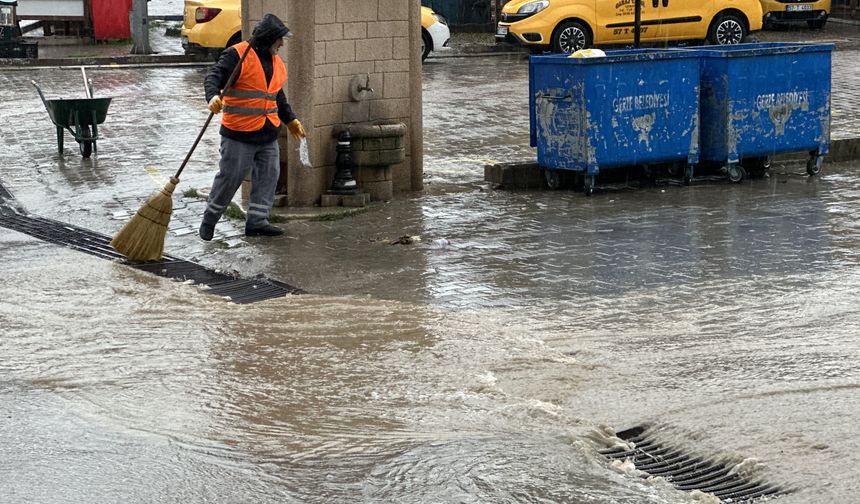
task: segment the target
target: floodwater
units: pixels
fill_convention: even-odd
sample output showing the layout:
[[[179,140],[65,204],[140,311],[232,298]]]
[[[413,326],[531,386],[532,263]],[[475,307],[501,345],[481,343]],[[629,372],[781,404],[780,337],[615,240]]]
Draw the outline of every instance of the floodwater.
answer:
[[[721,182],[597,193],[592,199],[574,192],[499,192],[480,183],[481,158],[509,159],[530,153],[518,140],[523,130],[524,103],[507,104],[502,75],[522,75],[522,64],[496,58],[428,61],[425,78],[428,190],[342,221],[288,223],[285,238],[231,249],[208,245],[197,257],[204,263],[250,274],[262,272],[312,292],[242,307],[177,283],[0,229],[4,277],[0,287],[0,503],[142,502],[693,503],[703,499],[613,468],[597,453],[591,435],[603,425],[621,429],[645,423],[660,427],[663,438],[696,453],[750,466],[754,476],[795,489],[781,503],[850,502],[860,491],[854,471],[860,460],[860,223],[860,164],[827,165],[821,177],[809,179],[798,165],[778,163],[772,177],[733,185]],[[101,207],[80,211],[86,196],[105,199],[129,179],[115,143],[104,141],[100,169],[113,178],[70,185],[68,173],[58,177],[43,128],[17,122],[22,131],[0,126],[17,147],[31,140],[46,148],[42,158],[0,146],[0,176],[33,212],[78,221],[107,233],[115,224]],[[158,72],[123,69],[109,74],[120,105],[155,99],[132,77],[139,71],[156,83]],[[170,69],[171,104],[193,103],[199,71]],[[487,114],[485,130],[459,120],[467,96],[473,99],[471,114]],[[169,252],[188,258],[200,241],[170,237]],[[176,135],[177,125],[148,126],[146,143]],[[204,150],[190,177],[201,177],[213,152]],[[114,139],[129,128],[120,108],[112,126]],[[452,240],[449,250],[432,250],[426,243],[437,236]],[[43,185],[69,208],[53,208],[39,189]],[[401,234],[424,237],[412,246],[389,244]],[[191,124],[197,117],[188,113],[176,121]]]

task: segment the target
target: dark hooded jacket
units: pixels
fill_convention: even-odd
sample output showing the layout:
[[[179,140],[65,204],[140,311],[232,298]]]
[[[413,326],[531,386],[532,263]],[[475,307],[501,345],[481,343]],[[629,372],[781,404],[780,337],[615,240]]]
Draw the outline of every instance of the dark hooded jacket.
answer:
[[[286,36],[290,32],[280,19],[271,14],[266,14],[253,30],[254,43],[251,50],[255,51],[261,63],[267,83],[271,80],[273,73],[272,57],[268,50],[277,39]],[[241,56],[236,49],[231,47],[225,50],[221,55],[218,61],[210,70],[204,80],[205,96],[207,103],[215,96],[219,94],[229,79],[232,72],[239,62]],[[276,139],[280,129],[266,119],[263,127],[259,130],[252,132],[241,132],[228,129],[222,125],[220,131],[222,136],[243,142],[258,144],[268,143]],[[287,101],[284,91],[280,90],[277,95],[278,115],[283,125],[297,118]],[[236,79],[241,78],[241,67]]]

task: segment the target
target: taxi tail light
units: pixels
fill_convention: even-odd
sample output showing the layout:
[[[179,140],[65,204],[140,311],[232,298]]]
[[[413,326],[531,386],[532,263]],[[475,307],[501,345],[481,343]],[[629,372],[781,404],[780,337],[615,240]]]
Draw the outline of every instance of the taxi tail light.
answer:
[[[210,21],[216,17],[220,13],[222,9],[218,8],[204,7],[197,7],[195,14],[195,23],[204,23]]]

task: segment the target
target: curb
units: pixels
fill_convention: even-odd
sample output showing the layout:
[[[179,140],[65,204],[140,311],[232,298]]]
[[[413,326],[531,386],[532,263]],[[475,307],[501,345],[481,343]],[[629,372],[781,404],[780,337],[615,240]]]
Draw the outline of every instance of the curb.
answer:
[[[0,60],[0,67],[7,69],[50,67],[79,66],[97,67],[102,66],[116,67],[121,66],[155,66],[185,64],[190,65],[210,65],[215,64],[212,60],[200,55],[170,54],[172,55],[134,55],[120,56],[38,59],[34,60],[5,58]]]
[[[539,189],[544,187],[544,181],[541,168],[536,160],[507,163],[501,163],[484,166],[484,181],[495,185],[500,189]],[[825,157],[826,164],[854,161],[860,160],[860,138],[850,138],[830,141],[829,152]],[[789,153],[784,155],[780,155],[778,159],[805,159],[796,153]]]
[[[362,207],[347,207],[343,206],[329,207],[274,207],[271,211],[271,215],[282,219],[287,222],[294,221],[330,221],[339,220],[351,217],[367,212],[373,208],[372,203]]]
[[[860,159],[860,138],[849,138],[830,141],[829,152],[825,157],[825,162],[831,162],[829,163],[839,162],[854,161]]]
[[[503,50],[501,51],[491,50],[486,52],[474,51],[463,51],[435,54],[432,53],[428,59],[443,59],[458,58],[479,57],[502,56],[513,56],[528,55],[528,52],[524,51],[517,51]]]
[[[830,23],[844,24],[849,25],[860,26],[860,20],[856,20],[844,18],[834,17],[828,17],[827,21]]]

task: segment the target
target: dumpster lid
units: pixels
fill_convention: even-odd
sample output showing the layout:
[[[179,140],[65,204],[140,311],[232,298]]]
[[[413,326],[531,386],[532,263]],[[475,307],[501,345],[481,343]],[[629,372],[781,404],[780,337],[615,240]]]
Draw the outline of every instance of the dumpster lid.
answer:
[[[721,46],[707,46],[695,49],[704,56],[709,57],[742,57],[815,52],[832,52],[834,45],[833,43],[776,42],[769,42],[765,43],[751,43]]]
[[[669,59],[685,59],[699,57],[698,49],[681,50],[669,49],[623,49],[619,50],[606,51],[606,57],[584,58],[570,58],[568,54],[534,55],[530,56],[529,61],[536,64],[559,64],[582,65],[600,65],[610,63],[644,62]]]

